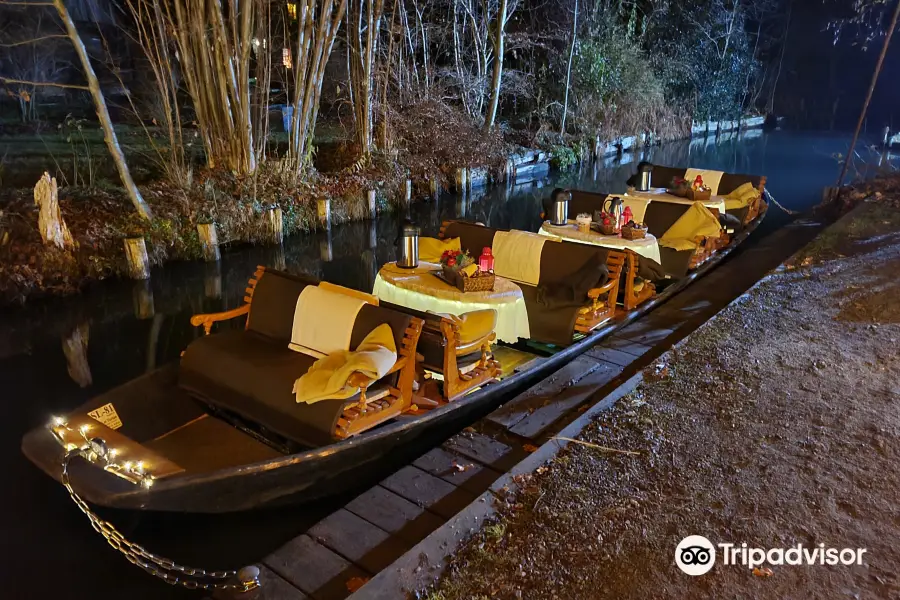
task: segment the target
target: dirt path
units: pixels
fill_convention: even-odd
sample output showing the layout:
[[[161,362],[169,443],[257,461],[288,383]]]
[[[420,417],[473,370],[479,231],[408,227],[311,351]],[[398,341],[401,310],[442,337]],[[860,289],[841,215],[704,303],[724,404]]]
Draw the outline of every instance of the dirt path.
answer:
[[[483,598],[590,599],[721,598],[900,598],[900,352],[900,211],[866,206],[799,255],[797,265],[770,277],[645,372],[645,383],[584,431],[582,441],[639,454],[622,454],[574,443],[529,479],[527,489],[504,506],[501,520],[484,528],[454,559],[443,581],[422,596],[435,600]],[[862,566],[772,566],[755,574],[745,566],[723,566],[719,560],[709,574],[693,578],[675,566],[675,545],[691,534],[707,536],[714,544],[730,542],[768,549],[796,547],[866,548]]]

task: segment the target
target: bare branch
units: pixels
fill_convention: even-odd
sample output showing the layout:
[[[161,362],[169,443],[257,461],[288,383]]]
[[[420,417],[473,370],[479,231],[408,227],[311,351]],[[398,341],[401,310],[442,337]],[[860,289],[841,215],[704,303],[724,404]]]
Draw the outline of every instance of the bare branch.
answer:
[[[89,91],[89,87],[81,85],[64,84],[48,82],[40,82],[8,78],[0,75],[0,82],[7,84],[17,84],[35,86],[54,87],[83,90]]]
[[[0,47],[9,48],[25,45],[29,44],[36,43],[50,39],[65,39],[69,36],[62,34],[54,34],[40,37],[16,42],[7,44],[0,44]]]

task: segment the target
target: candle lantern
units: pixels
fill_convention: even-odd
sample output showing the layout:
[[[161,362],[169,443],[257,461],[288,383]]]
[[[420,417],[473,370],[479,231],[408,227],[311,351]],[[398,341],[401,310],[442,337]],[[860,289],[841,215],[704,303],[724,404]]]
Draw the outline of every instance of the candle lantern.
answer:
[[[479,258],[479,268],[482,273],[492,273],[494,269],[494,258],[490,247],[484,247],[482,254]]]

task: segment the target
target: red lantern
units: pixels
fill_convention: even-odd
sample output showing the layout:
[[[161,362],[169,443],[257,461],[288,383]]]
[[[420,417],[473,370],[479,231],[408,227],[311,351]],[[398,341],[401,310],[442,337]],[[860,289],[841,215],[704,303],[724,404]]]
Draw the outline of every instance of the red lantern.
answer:
[[[491,247],[484,247],[483,252],[478,261],[480,272],[486,273],[493,272],[494,268],[494,258],[491,251]]]

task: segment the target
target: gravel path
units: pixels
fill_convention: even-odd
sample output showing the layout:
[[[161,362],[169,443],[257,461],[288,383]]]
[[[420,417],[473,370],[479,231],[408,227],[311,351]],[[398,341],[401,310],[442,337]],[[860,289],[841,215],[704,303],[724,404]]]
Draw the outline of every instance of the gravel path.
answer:
[[[528,479],[526,489],[501,506],[502,519],[483,528],[453,560],[442,581],[420,595],[431,600],[490,598],[582,599],[729,598],[900,598],[900,356],[900,211],[868,204],[839,222],[783,269],[769,277],[645,371],[645,382],[582,432],[581,440],[607,449],[574,443]],[[862,566],[810,566],[764,565],[755,573],[746,566],[724,566],[720,558],[710,573],[695,578],[682,573],[675,563],[676,544],[691,534],[704,535],[713,542],[764,548],[807,547],[866,548]]]

